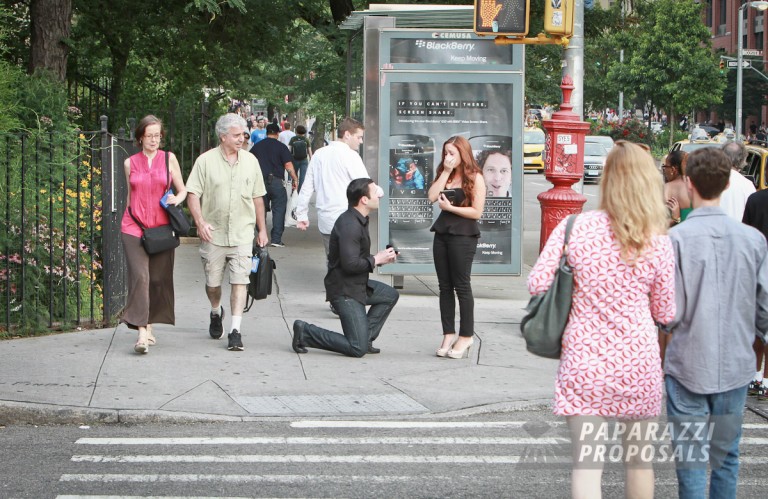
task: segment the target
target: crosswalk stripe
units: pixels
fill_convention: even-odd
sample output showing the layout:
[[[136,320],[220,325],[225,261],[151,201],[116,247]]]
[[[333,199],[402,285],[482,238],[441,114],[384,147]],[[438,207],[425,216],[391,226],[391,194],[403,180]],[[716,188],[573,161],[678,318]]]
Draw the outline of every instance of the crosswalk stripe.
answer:
[[[121,464],[160,463],[299,463],[388,464],[516,464],[522,462],[528,462],[530,458],[513,455],[430,455],[426,456],[406,455],[73,455],[71,462],[100,464],[117,463]],[[537,458],[544,464],[568,464],[572,459],[568,456],[542,455]],[[768,456],[740,456],[740,464],[747,465],[768,464]]]
[[[425,481],[485,481],[496,480],[506,482],[510,482],[510,474],[460,476],[414,475],[410,476],[392,475],[234,475],[208,474],[65,474],[60,477],[60,482],[95,483],[160,483],[164,482],[191,483],[260,483],[299,484],[329,482],[340,483],[360,482],[371,484],[390,484],[394,482]],[[768,482],[767,478],[739,478],[739,487],[767,486]],[[678,485],[677,479],[656,477],[655,487],[669,487]],[[570,479],[566,476],[550,476],[545,480],[540,480],[535,483],[564,483]],[[617,478],[604,477],[602,485],[620,485],[625,482],[622,476]]]
[[[90,463],[128,463],[132,464],[141,463],[330,463],[363,464],[369,463],[382,464],[398,464],[402,463],[425,464],[515,464],[520,462],[521,456],[465,455],[461,456],[439,455],[418,456],[414,455],[214,455],[76,455],[71,458],[72,462]],[[563,462],[570,462],[570,458]]]
[[[364,428],[387,429],[434,429],[457,428],[521,428],[526,424],[531,424],[521,421],[477,422],[434,422],[412,421],[354,421],[324,420],[305,420],[299,421],[291,422],[290,426],[293,428]],[[547,426],[564,426],[563,422],[547,422]]]
[[[555,437],[539,438],[491,437],[167,437],[149,438],[145,437],[125,438],[96,438],[86,437],[77,439],[76,444],[87,445],[266,445],[272,444],[281,445],[544,445],[548,444],[555,445],[569,442],[568,438]]]
[[[389,483],[398,481],[403,482],[414,480],[425,480],[423,476],[403,476],[391,475],[387,476],[371,475],[236,475],[210,474],[63,474],[58,481],[63,482],[110,483],[121,482],[144,483],[173,482],[208,482],[243,483],[268,482],[288,484],[320,481],[349,483],[350,482]],[[432,476],[428,479],[440,481],[451,480],[457,478],[450,476]],[[508,479],[508,476],[485,476],[481,479]]]

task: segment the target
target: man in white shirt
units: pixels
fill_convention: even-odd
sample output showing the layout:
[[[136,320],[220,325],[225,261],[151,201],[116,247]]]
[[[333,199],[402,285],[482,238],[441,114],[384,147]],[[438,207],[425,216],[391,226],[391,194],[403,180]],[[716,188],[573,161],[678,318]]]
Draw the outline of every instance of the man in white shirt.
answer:
[[[296,135],[291,129],[291,123],[285,122],[283,130],[278,134],[278,140],[287,146],[289,146],[290,139]]]
[[[309,164],[307,174],[302,186],[296,210],[297,226],[300,230],[305,230],[309,227],[308,212],[309,203],[313,193],[316,193],[316,206],[318,214],[318,227],[323,239],[326,257],[329,253],[330,235],[337,218],[348,209],[346,190],[351,181],[357,178],[371,178],[358,152],[363,140],[364,126],[357,120],[347,117],[340,123],[337,133],[337,140],[315,151]]]
[[[729,160],[731,167],[729,185],[721,195],[720,208],[730,217],[740,222],[742,221],[744,210],[748,197],[756,191],[754,184],[740,173],[745,164],[747,153],[746,149],[743,143],[739,142],[729,142],[724,145],[722,149]]]

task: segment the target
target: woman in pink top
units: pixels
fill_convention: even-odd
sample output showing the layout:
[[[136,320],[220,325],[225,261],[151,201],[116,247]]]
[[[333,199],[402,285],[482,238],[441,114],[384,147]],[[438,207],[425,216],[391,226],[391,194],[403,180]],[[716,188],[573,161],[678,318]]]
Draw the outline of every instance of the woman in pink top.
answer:
[[[168,163],[170,179],[176,194],[168,196],[167,203],[177,205],[183,202],[187,193],[175,154],[159,150],[164,134],[162,123],[156,116],[149,115],[141,119],[135,131],[136,140],[143,150],[124,161],[124,168],[129,190],[126,209],[122,218],[121,235],[127,260],[128,296],[121,320],[132,329],[138,329],[138,339],[133,349],[138,353],[147,353],[150,345],[156,345],[156,339],[152,332],[152,323],[175,324],[173,274],[174,250],[152,255],[146,253],[141,242],[142,230],[130,215],[129,208],[136,219],[145,227],[150,228],[168,224],[168,215],[159,202],[169,187],[165,154],[169,154]]]
[[[571,435],[573,452],[572,498],[601,498],[601,478],[605,456],[621,455],[626,470],[626,497],[653,497],[654,477],[652,465],[654,432],[648,422],[660,415],[663,381],[656,325],[670,322],[675,316],[673,250],[667,234],[668,217],[664,199],[662,179],[650,154],[635,144],[619,140],[607,157],[600,186],[600,209],[578,215],[568,242],[568,261],[574,273],[573,302],[562,341],[562,350],[555,388],[554,414],[566,416]],[[564,219],[551,234],[528,278],[528,289],[533,294],[541,294],[551,286],[563,247],[565,224]],[[621,421],[622,425],[608,424],[605,418]]]

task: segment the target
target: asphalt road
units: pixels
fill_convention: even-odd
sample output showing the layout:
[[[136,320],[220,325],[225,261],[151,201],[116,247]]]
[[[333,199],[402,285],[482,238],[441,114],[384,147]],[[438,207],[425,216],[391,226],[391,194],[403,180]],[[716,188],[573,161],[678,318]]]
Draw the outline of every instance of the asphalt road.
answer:
[[[502,497],[569,498],[570,447],[563,421],[544,410],[457,417],[421,418],[417,420],[266,420],[262,422],[177,425],[33,426],[1,427],[0,498],[144,497],[157,496],[188,497],[448,497],[497,498]],[[748,410],[745,420],[739,498],[762,497],[768,481],[764,471],[768,458],[768,423]],[[677,487],[672,463],[659,461],[656,465],[656,497],[675,497]],[[604,497],[623,497],[623,472],[620,464],[608,464],[604,476]]]

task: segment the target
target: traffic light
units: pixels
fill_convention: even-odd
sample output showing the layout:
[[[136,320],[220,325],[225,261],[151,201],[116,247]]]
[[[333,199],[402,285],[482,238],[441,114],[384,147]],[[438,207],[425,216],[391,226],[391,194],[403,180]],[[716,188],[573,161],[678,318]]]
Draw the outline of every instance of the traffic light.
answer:
[[[720,59],[719,65],[720,73],[723,74],[725,69],[725,61],[722,59]]]
[[[573,35],[575,0],[561,0],[559,1],[545,1],[544,18],[544,31],[551,35],[569,37]]]
[[[529,27],[530,0],[475,0],[474,32],[478,35],[512,36],[523,37],[527,35]]]

